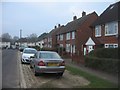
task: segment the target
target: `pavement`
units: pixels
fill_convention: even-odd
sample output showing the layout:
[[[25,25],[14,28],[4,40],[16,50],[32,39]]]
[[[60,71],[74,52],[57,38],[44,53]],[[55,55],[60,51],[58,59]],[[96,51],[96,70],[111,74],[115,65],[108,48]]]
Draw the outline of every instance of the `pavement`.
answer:
[[[110,82],[115,83],[113,84],[118,84],[118,75],[113,75],[100,71],[89,68],[84,66],[84,65],[73,62],[72,61],[71,59],[64,59],[66,63],[66,65],[69,65],[76,68],[91,74],[103,79],[108,80]]]

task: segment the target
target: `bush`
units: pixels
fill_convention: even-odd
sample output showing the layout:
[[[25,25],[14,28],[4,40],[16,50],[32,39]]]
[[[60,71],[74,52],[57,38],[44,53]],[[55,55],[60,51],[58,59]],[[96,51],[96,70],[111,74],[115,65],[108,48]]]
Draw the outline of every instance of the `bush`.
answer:
[[[89,53],[89,56],[92,56],[102,58],[109,58],[118,59],[118,48],[102,48],[94,50]],[[119,49],[120,49],[120,48],[119,47]]]
[[[90,56],[86,56],[85,59],[85,66],[90,67],[96,69],[101,70],[106,72],[115,74],[118,73],[118,64],[119,60],[118,59],[114,59],[100,58]]]
[[[92,51],[86,56],[85,57],[85,66],[100,70],[110,73],[116,74],[117,72],[118,74],[118,62],[119,64],[118,55],[118,51],[120,48],[119,49],[117,48],[99,48],[101,49],[97,49]]]

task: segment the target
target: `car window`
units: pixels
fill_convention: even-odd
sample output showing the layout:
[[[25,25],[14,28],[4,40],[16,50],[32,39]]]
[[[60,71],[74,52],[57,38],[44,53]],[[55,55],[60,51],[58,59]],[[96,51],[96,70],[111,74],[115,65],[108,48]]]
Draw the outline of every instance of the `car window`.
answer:
[[[61,57],[56,53],[40,53],[39,56],[39,58],[50,59],[60,59]]]
[[[22,53],[34,54],[36,53],[36,50],[24,50],[24,52]]]

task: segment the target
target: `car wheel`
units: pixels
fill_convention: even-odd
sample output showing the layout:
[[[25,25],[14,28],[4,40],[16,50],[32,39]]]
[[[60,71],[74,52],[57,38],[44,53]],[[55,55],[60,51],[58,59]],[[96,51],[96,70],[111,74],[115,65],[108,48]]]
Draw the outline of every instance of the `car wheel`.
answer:
[[[35,65],[33,71],[34,69],[34,75],[36,76],[40,75],[36,72],[35,67]]]
[[[59,76],[62,76],[63,75],[63,71],[62,73],[59,73]]]
[[[58,79],[62,77],[63,73],[57,73],[57,77]]]
[[[21,64],[25,64],[24,63],[21,59]]]
[[[33,68],[31,64],[30,65],[31,70]]]

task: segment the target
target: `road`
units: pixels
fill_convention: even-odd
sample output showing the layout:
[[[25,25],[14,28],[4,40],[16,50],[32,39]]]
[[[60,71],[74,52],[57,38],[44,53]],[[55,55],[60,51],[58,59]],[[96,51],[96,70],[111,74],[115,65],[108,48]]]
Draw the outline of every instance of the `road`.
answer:
[[[20,78],[18,60],[18,51],[17,50],[13,50],[9,49],[10,50],[3,50],[2,53],[2,88],[19,88],[20,86]]]

